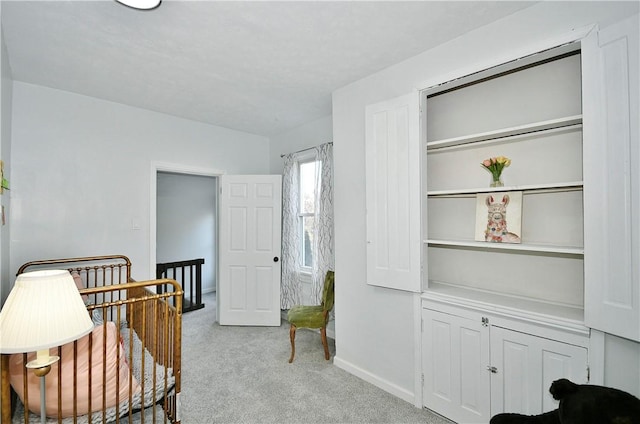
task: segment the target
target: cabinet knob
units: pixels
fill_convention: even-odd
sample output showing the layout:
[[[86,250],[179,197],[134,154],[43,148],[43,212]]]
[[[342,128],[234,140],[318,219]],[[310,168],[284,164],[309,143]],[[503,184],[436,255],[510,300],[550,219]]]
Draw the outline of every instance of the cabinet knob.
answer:
[[[497,374],[498,372],[497,368],[494,366],[487,366],[487,370],[491,372],[492,373]]]

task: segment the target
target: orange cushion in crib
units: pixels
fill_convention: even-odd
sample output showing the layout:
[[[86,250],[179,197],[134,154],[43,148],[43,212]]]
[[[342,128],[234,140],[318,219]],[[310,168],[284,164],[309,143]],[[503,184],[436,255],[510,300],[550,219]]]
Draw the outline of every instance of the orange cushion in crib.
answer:
[[[103,393],[106,397],[106,407],[115,406],[118,400],[121,402],[128,399],[130,382],[132,386],[132,395],[140,392],[140,385],[133,376],[129,377],[129,368],[121,341],[118,337],[117,329],[113,322],[108,322],[104,325],[97,325],[92,332],[91,367],[89,365],[89,334],[77,341],[78,356],[77,361],[77,415],[86,415],[89,411],[89,398],[91,401],[91,411],[102,410]],[[46,387],[46,412],[49,417],[58,417],[58,367],[62,368],[62,381],[60,397],[62,402],[62,417],[74,416],[73,403],[74,396],[73,371],[74,365],[73,354],[74,348],[72,342],[62,346],[61,360],[52,365],[51,370],[45,377]],[[22,354],[13,354],[10,359],[10,382],[22,402],[35,414],[40,414],[40,379],[31,370],[27,370],[28,392],[28,401],[24,399]],[[103,358],[104,336],[106,330],[106,352]],[[29,353],[27,361],[35,360],[35,353]],[[91,398],[88,393],[90,372],[91,374]],[[50,355],[57,355],[57,348],[50,349]],[[106,376],[103,380],[103,364],[105,367]],[[119,392],[119,400],[115,397]],[[115,380],[119,375],[119,381]],[[120,358],[117,363],[118,354]]]

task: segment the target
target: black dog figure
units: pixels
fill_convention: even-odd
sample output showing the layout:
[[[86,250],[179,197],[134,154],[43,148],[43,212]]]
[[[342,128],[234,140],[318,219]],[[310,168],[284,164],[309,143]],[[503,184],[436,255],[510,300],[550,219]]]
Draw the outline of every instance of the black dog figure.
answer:
[[[531,416],[509,413],[498,414],[491,419],[490,424],[640,424],[640,399],[626,392],[616,389],[593,385],[578,385],[566,379],[561,379],[553,382],[550,388],[550,392],[555,399],[560,401],[558,409],[539,415]]]

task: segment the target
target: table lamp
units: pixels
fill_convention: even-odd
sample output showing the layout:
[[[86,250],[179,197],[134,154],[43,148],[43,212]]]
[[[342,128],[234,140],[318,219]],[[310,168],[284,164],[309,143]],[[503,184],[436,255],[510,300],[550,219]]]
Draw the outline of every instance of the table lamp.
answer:
[[[59,356],[49,356],[49,349],[78,339],[92,331],[93,323],[71,275],[67,270],[44,270],[25,273],[18,275],[13,288],[0,312],[0,353],[7,354],[31,352],[37,351],[36,359],[27,363],[26,367],[32,369],[40,379],[41,423],[46,423],[46,403],[45,376],[50,370],[52,364],[59,360]]]

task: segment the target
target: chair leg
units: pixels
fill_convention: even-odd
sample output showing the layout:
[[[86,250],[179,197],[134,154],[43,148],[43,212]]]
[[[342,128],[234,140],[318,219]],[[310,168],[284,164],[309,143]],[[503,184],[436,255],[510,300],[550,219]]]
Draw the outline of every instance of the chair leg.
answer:
[[[330,356],[326,334],[326,327],[322,327],[320,330],[321,334],[321,338],[324,349],[325,357],[326,360],[329,360]]]
[[[291,350],[291,355],[288,363],[292,363],[294,359],[295,351],[295,342],[296,326],[292,324],[290,328],[290,332]]]

